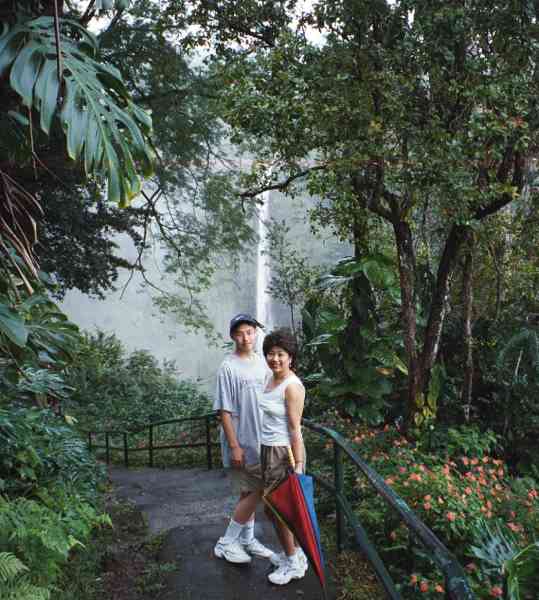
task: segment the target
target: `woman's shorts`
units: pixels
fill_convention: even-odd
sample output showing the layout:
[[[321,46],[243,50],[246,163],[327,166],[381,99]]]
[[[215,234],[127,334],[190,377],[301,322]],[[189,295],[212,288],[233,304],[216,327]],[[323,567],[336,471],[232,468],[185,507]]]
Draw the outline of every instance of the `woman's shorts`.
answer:
[[[269,446],[261,445],[261,457],[262,477],[265,494],[276,486],[285,479],[290,467],[289,450],[287,446]],[[305,457],[305,448],[304,455]]]
[[[264,489],[262,478],[262,472],[260,463],[253,465],[245,465],[239,469],[230,467],[229,472],[231,476],[233,492],[236,494],[248,493],[260,491]]]

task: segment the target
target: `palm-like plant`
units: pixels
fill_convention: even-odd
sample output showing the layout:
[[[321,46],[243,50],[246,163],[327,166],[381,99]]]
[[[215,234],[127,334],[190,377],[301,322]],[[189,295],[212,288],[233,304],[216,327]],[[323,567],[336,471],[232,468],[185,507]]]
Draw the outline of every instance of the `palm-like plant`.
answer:
[[[77,20],[62,18],[62,3],[58,0],[37,0],[31,3],[14,1],[0,12],[0,120],[3,136],[0,146],[0,259],[2,263],[10,262],[30,292],[33,288],[28,278],[13,258],[13,254],[19,255],[33,276],[37,276],[37,266],[31,249],[36,240],[36,220],[40,213],[40,207],[35,198],[25,190],[18,176],[25,164],[31,164],[35,172],[46,164],[36,153],[34,141],[38,134],[63,138],[67,156],[82,165],[86,176],[100,176],[106,179],[109,199],[125,206],[141,189],[140,175],[148,175],[152,169],[153,152],[150,141],[151,119],[145,111],[133,103],[117,69],[99,60],[97,39]],[[95,10],[112,8],[113,0],[101,0],[88,3]]]
[[[514,536],[497,521],[491,526],[482,520],[475,533],[475,545],[471,547],[471,553],[477,558],[483,562],[485,571],[493,575],[501,576],[504,582],[507,600],[525,600],[536,598],[539,591],[539,541],[521,548]]]

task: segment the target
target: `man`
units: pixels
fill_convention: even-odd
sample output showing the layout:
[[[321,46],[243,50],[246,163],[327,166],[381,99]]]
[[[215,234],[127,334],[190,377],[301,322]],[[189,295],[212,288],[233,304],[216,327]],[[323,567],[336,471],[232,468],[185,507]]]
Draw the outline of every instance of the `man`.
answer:
[[[252,555],[270,559],[274,554],[271,550],[263,546],[254,536],[254,512],[263,490],[260,465],[260,434],[261,422],[258,404],[257,393],[262,390],[269,370],[264,360],[254,352],[257,327],[262,327],[251,315],[240,313],[230,320],[230,335],[234,342],[235,350],[222,363],[218,373],[214,409],[220,411],[222,421],[221,446],[224,466],[231,469],[235,491],[239,493],[240,497],[224,536],[219,539],[214,549],[215,555],[233,563],[249,563]]]

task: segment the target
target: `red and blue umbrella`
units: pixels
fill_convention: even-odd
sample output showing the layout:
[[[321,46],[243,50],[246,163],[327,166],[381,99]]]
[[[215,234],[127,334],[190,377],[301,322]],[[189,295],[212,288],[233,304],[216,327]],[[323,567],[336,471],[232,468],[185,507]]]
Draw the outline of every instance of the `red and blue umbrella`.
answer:
[[[292,471],[280,484],[264,496],[264,501],[278,518],[289,528],[304,551],[317,575],[326,596],[326,581],[323,554],[320,539],[320,532],[314,506],[314,494],[313,477],[296,473]]]

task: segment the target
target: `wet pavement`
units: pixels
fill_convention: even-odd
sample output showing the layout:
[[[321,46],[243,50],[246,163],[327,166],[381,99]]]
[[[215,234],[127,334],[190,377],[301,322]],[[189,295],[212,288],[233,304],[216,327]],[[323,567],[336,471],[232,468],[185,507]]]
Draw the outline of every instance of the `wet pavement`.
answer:
[[[184,470],[147,468],[141,469],[127,469],[112,467],[109,472],[118,496],[132,502],[146,517],[151,534],[166,533],[160,556],[160,561],[177,564],[177,570],[166,574],[166,590],[158,595],[160,600],[322,600],[323,596],[317,579],[310,566],[304,578],[283,586],[275,586],[268,582],[267,575],[272,570],[268,560],[254,558],[249,565],[234,565],[213,556],[213,547],[226,528],[236,500],[232,492],[230,480],[225,470],[188,469]],[[278,542],[272,527],[259,506],[256,519],[255,534],[258,539],[275,550],[279,549]]]

